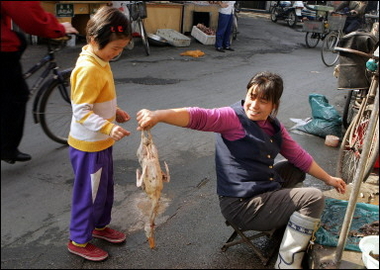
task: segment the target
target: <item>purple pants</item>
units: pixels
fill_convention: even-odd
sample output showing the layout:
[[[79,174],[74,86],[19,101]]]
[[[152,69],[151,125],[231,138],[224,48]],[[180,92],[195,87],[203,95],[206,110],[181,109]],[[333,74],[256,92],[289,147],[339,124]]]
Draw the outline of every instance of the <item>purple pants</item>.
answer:
[[[71,161],[75,176],[74,180],[71,215],[70,230],[70,240],[77,242],[75,243],[83,244],[89,242],[92,238],[92,231],[96,228],[102,228],[109,224],[111,220],[111,214],[114,198],[113,164],[112,151],[112,147],[99,152],[84,152],[70,147],[69,151]]]

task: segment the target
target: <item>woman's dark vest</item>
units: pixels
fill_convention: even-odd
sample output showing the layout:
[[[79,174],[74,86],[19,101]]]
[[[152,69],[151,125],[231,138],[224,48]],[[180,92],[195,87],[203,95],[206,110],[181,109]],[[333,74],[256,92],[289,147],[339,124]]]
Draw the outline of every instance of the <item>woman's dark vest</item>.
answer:
[[[268,191],[272,191],[280,188],[281,177],[275,172],[273,167],[275,158],[280,151],[282,140],[280,124],[277,119],[270,119],[275,131],[273,136],[270,136],[263,131],[256,122],[249,119],[246,115],[242,105],[244,101],[240,101],[231,106],[236,113],[246,133],[245,137],[235,141],[230,141],[223,138],[220,134],[216,134],[216,152],[215,157],[217,177],[217,191],[218,195],[223,196],[244,198],[254,196]]]

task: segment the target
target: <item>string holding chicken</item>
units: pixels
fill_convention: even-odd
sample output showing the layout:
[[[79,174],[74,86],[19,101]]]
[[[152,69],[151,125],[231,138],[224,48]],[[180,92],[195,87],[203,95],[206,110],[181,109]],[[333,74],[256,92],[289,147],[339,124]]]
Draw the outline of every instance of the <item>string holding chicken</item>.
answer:
[[[149,128],[141,131],[141,141],[137,151],[137,155],[142,171],[136,168],[136,185],[144,190],[150,199],[151,203],[151,207],[148,221],[145,225],[144,230],[149,243],[150,248],[153,249],[155,246],[154,229],[155,225],[154,221],[157,215],[158,211],[161,193],[163,186],[163,182],[169,182],[170,180],[169,168],[166,162],[164,161],[166,173],[161,170],[157,149],[153,141],[153,138]]]

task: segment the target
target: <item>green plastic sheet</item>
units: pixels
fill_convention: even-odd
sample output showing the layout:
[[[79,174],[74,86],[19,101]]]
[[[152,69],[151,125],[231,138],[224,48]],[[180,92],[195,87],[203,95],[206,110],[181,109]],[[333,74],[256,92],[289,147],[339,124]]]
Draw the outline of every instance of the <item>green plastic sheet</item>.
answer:
[[[346,201],[330,198],[325,198],[325,208],[321,218],[321,225],[316,234],[316,243],[328,246],[337,246],[348,204],[348,201]],[[358,236],[353,232],[360,232],[362,226],[379,220],[379,206],[363,203],[357,203],[355,209],[350,229],[348,235],[345,248],[346,250],[360,251],[358,245],[363,236]]]

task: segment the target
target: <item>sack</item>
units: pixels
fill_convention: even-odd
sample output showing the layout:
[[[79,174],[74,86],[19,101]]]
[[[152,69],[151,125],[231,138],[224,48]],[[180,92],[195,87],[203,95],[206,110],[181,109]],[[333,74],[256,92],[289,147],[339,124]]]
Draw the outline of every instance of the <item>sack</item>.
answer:
[[[309,94],[309,102],[311,106],[312,112],[312,120],[306,124],[302,126],[297,127],[296,129],[315,135],[319,136],[324,138],[327,135],[334,135],[340,137],[342,136],[342,118],[333,106],[329,104],[327,99],[325,96],[318,94]]]

